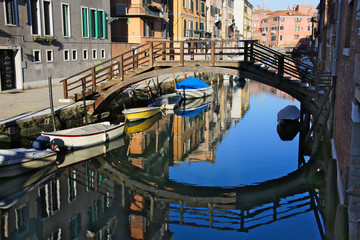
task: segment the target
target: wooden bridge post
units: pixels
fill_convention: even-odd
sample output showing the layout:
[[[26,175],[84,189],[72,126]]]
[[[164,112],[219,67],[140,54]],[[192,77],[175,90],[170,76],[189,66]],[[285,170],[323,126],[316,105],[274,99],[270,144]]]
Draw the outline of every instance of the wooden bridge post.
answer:
[[[245,41],[244,44],[244,62],[247,63],[248,61],[248,41]]]
[[[163,48],[162,53],[162,60],[166,60],[166,43],[165,41],[162,45],[162,50]]]
[[[153,52],[153,42],[150,42],[149,45],[149,63],[152,68],[154,63]]]
[[[183,66],[184,66],[184,42],[180,42],[180,65]]]
[[[211,41],[211,66],[215,66],[215,41]]]
[[[250,41],[250,61],[254,61],[255,60],[253,52],[253,48],[254,46],[253,41]]]
[[[278,55],[278,73],[280,80],[282,79],[284,72],[284,56],[282,55]]]
[[[63,81],[63,85],[64,99],[67,99],[68,97],[68,92],[67,83],[67,79],[66,79],[64,80]]]
[[[124,75],[123,60],[123,55],[121,55],[119,59],[119,73],[122,80],[124,80]]]
[[[92,67],[92,91],[93,93],[96,92],[96,67],[94,67],[96,66]]]

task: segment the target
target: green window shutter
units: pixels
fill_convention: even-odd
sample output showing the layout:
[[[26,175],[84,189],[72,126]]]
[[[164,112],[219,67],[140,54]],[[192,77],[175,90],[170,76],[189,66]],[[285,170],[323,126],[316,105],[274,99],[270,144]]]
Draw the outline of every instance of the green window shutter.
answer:
[[[89,17],[90,21],[90,37],[94,37],[95,36],[94,27],[94,10],[90,9],[90,13]]]
[[[88,26],[89,28],[88,18],[88,14],[89,14],[87,9],[85,7],[83,10],[84,14],[83,18],[84,24],[83,22],[84,37],[89,37]]]
[[[68,26],[67,19],[68,21],[67,16],[67,5],[62,5],[63,15],[63,32],[64,36],[68,36]]]
[[[103,22],[102,20],[103,26],[102,25],[103,31],[102,29],[103,36],[102,36],[105,40],[107,37],[107,25],[106,16],[106,12],[104,11],[102,12],[102,16]]]
[[[196,0],[196,11],[198,11],[198,0]]]
[[[102,17],[102,12],[104,11],[97,11],[98,18],[98,22],[97,26],[98,30],[98,38],[102,38],[103,34],[102,29],[103,31],[103,27],[102,20],[103,20]]]
[[[94,31],[95,29],[95,33],[94,37],[97,38],[99,37],[99,25],[98,27],[99,23],[99,19],[98,12],[97,10],[94,10],[94,15],[95,19],[94,20],[95,26]]]

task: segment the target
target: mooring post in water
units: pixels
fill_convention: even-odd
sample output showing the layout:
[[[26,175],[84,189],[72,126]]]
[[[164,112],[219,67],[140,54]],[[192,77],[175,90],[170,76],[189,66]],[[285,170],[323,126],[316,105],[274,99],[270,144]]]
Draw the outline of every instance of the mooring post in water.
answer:
[[[48,83],[49,91],[49,95],[50,105],[52,118],[53,126],[54,131],[56,131],[55,117],[54,110],[53,101],[52,84],[52,78],[50,77],[48,77]]]
[[[85,94],[85,87],[86,89],[85,81],[86,81],[84,77],[82,80],[82,90],[83,104],[85,121],[86,125],[88,124],[87,115],[86,103]]]

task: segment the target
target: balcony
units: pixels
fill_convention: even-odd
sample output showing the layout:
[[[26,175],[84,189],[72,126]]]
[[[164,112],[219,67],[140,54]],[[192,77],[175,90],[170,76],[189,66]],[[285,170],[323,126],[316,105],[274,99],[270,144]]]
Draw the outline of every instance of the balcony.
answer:
[[[206,34],[205,31],[199,30],[184,30],[184,38],[187,39],[202,39],[206,38]]]
[[[115,16],[119,17],[120,16],[143,16],[159,18],[163,18],[163,10],[158,7],[154,5],[148,4],[122,4],[118,3],[120,4],[115,4]]]

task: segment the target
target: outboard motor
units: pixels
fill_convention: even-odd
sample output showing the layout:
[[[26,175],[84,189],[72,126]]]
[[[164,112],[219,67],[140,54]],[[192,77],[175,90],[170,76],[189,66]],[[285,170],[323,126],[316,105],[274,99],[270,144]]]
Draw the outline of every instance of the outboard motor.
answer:
[[[37,137],[33,143],[32,147],[38,150],[45,150],[49,148],[50,140],[51,139],[47,136],[43,136],[41,135]]]

